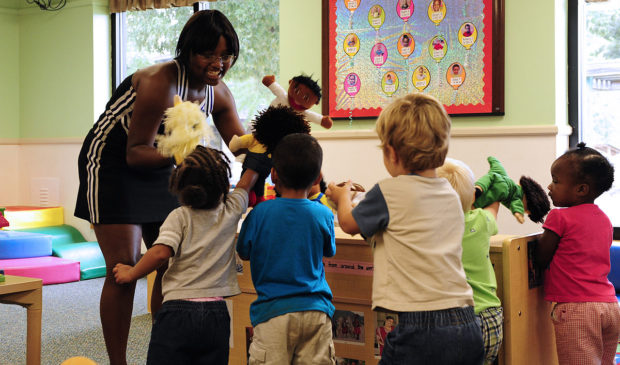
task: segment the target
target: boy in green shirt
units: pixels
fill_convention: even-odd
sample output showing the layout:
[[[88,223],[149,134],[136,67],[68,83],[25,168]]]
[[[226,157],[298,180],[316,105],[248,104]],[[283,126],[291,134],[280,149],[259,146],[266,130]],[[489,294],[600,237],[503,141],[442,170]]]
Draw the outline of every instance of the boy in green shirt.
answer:
[[[490,237],[498,232],[496,220],[500,202],[494,202],[483,208],[472,208],[475,197],[474,176],[470,168],[461,161],[446,158],[445,164],[437,169],[437,176],[447,179],[459,196],[465,216],[465,228],[462,243],[462,260],[468,284],[472,287],[475,306],[474,310],[480,321],[485,347],[485,357],[484,364],[493,364],[498,354],[503,337],[503,312],[500,301],[496,294],[497,282],[489,255],[490,243]]]

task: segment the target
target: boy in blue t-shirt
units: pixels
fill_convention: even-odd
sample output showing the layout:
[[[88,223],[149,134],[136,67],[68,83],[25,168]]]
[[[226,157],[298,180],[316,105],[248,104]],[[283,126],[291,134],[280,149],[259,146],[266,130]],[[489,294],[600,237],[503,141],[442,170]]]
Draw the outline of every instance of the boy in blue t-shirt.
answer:
[[[332,303],[332,293],[326,280],[322,261],[323,257],[332,257],[336,252],[333,218],[332,212],[326,207],[307,199],[309,189],[319,181],[322,162],[322,150],[316,139],[306,134],[292,134],[283,138],[278,144],[272,155],[273,166],[271,176],[280,197],[266,201],[255,207],[244,220],[237,242],[237,250],[241,259],[250,260],[252,278],[258,297],[250,306],[250,316],[254,331],[253,340],[249,350],[249,363],[326,364],[336,364],[332,336],[331,319],[335,309]]]

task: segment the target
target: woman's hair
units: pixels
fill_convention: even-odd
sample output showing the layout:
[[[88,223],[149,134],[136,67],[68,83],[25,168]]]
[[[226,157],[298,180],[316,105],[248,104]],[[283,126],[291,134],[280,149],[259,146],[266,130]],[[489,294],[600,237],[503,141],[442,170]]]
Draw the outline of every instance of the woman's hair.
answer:
[[[581,183],[585,183],[590,186],[590,190],[594,195],[594,199],[606,191],[610,189],[614,181],[614,168],[606,158],[599,152],[592,148],[586,146],[585,142],[579,142],[575,148],[568,151],[560,157],[570,159],[573,163],[576,182]]]
[[[443,164],[448,151],[451,122],[442,104],[432,96],[420,93],[412,93],[399,98],[387,106],[381,113],[376,123],[376,131],[379,137],[383,151],[389,145],[395,150],[406,169],[412,171],[436,168]]]
[[[436,169],[437,177],[446,178],[453,188],[457,193],[460,199],[462,207],[464,213],[470,211],[474,201],[475,184],[474,175],[470,168],[463,162],[455,159],[447,158],[443,165]]]
[[[234,56],[233,66],[239,56],[239,41],[235,29],[225,15],[217,10],[202,10],[194,13],[186,23],[179,36],[176,48],[176,58],[186,65],[189,63],[189,58],[192,53],[200,53],[215,50],[219,42],[220,36],[224,37],[227,47],[227,51]]]
[[[220,203],[225,201],[229,188],[229,180],[230,174],[229,159],[222,151],[198,145],[195,150],[186,157],[181,164],[174,169],[171,176],[169,189],[173,194],[177,195],[181,204],[196,209],[211,209],[217,207]]]

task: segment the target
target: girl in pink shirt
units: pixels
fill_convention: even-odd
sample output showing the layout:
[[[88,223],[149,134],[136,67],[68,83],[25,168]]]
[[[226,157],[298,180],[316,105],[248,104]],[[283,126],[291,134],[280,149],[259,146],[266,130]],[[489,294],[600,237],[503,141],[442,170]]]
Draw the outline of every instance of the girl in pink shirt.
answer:
[[[608,217],[594,203],[595,199],[611,188],[614,178],[614,168],[605,157],[582,142],[556,160],[551,167],[552,182],[548,185],[549,195],[555,207],[548,215],[543,226],[544,231],[538,243],[535,254],[537,263],[546,270],[544,287],[545,299],[555,303],[551,313],[555,331],[557,353],[560,364],[613,364],[618,339],[620,335],[620,310],[613,285],[607,279],[610,269],[610,249],[613,237],[613,227]]]

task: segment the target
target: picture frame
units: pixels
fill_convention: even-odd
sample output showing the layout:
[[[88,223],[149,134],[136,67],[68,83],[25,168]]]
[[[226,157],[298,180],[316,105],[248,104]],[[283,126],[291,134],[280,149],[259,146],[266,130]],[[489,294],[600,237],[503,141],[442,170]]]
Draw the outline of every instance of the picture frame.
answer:
[[[336,118],[376,117],[394,98],[413,92],[424,92],[436,97],[450,115],[504,115],[504,0],[343,0],[323,0],[322,7],[322,66],[323,114]]]

